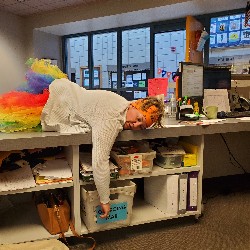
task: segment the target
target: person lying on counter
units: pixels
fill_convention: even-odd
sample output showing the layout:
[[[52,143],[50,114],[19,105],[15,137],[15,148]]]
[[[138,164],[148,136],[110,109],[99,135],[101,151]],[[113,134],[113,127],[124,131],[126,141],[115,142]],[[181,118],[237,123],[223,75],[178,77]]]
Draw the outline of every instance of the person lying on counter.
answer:
[[[105,218],[109,215],[110,209],[109,199],[110,193],[109,187],[110,181],[110,175],[109,162],[110,152],[115,141],[120,131],[124,130],[138,130],[145,129],[151,126],[156,125],[160,126],[162,117],[164,112],[164,107],[162,101],[153,97],[149,97],[135,101],[128,101],[124,98],[113,92],[104,90],[87,90],[72,82],[67,79],[63,78],[54,80],[49,87],[49,98],[43,109],[41,116],[42,131],[57,131],[63,133],[84,133],[92,131],[92,162],[94,181],[98,192],[103,213],[100,218]]]

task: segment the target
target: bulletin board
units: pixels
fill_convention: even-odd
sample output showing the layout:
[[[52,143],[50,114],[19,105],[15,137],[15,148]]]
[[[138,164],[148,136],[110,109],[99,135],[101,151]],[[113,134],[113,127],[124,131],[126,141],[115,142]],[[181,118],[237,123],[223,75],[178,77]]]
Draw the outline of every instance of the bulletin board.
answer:
[[[84,66],[80,67],[80,80],[81,86],[87,89],[91,88],[90,87],[90,75],[89,68],[87,66]],[[94,67],[93,77],[93,81],[92,88],[102,88],[102,70],[101,65]]]
[[[149,70],[127,70],[129,71],[124,71],[122,75],[122,87],[125,88],[147,88],[148,80],[150,72]]]
[[[197,47],[200,36],[202,31],[203,31],[204,27],[200,22],[193,17],[191,16],[187,16],[186,21],[186,49],[185,62],[199,63],[203,63],[203,52],[201,51],[197,51]]]

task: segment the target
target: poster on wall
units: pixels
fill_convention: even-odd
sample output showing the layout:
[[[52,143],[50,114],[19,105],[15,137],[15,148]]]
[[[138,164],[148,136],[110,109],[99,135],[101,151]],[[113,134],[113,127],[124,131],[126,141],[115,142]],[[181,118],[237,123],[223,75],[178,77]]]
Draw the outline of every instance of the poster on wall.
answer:
[[[250,45],[250,26],[245,26],[245,14],[237,14],[239,15],[234,15],[215,18],[211,18],[210,33],[210,47],[212,48],[225,47],[235,46],[246,45]]]

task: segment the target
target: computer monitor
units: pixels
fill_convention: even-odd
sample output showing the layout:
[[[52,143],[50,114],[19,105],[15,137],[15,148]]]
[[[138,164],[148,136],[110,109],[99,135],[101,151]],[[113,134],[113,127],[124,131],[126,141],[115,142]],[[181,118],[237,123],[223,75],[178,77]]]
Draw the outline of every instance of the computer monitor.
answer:
[[[203,80],[204,78],[204,89],[231,89],[231,72],[230,67],[229,67],[209,66],[208,67],[204,67]]]
[[[202,98],[203,96],[203,66],[204,65],[195,63],[187,62],[180,62],[179,71],[180,69],[180,76],[178,80],[178,88],[177,92],[178,92],[177,96],[178,98],[182,98],[186,96],[189,98],[192,97],[196,99],[198,98]]]

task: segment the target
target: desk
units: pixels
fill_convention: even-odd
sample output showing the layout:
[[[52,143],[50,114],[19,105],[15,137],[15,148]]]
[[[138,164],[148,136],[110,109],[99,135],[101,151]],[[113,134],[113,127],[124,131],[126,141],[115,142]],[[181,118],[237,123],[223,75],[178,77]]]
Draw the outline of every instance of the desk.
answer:
[[[237,132],[246,131],[250,131],[250,121],[240,121],[235,118],[231,118],[224,121],[216,124],[200,126],[198,125],[187,125],[179,127],[164,128],[156,129],[150,129],[137,131],[133,131],[127,130],[120,133],[117,138],[117,141],[125,141],[160,138],[175,137],[184,136],[199,135],[203,135],[223,133]],[[33,132],[29,133],[23,132],[18,132],[14,133],[0,133],[0,151],[5,151],[36,148],[45,147],[67,146],[72,145],[91,144],[91,133],[83,134],[61,134],[57,132]],[[172,120],[172,124],[179,124],[177,120]]]
[[[86,144],[91,144],[91,133],[85,134],[72,134],[74,135],[55,133],[57,132],[29,133],[22,132],[20,133],[0,134],[0,150],[5,151],[62,146],[65,148],[66,156],[73,173],[73,182],[65,184],[58,184],[39,186],[33,188],[22,190],[18,190],[0,193],[0,198],[6,195],[16,202],[15,207],[8,210],[5,215],[1,215],[0,226],[0,244],[24,242],[26,241],[39,240],[57,237],[49,234],[42,226],[37,214],[32,198],[32,192],[46,189],[65,188],[69,189],[71,204],[72,216],[77,233],[87,234],[88,230],[81,221],[80,210],[80,192],[81,182],[79,179],[79,145]],[[225,133],[233,133],[250,131],[250,121],[241,121],[231,118],[219,123],[206,126],[194,125],[136,131],[122,131],[117,138],[117,141],[123,141],[175,137],[181,137],[188,141],[192,142],[199,146],[198,159],[198,165],[184,170],[182,168],[174,169],[161,169],[154,166],[152,176],[166,175],[170,174],[193,171],[199,171],[198,183],[198,202],[197,211],[189,212],[185,214],[176,216],[163,214],[153,207],[143,201],[136,201],[133,210],[133,216],[131,225],[135,225],[174,218],[182,216],[199,215],[201,212],[202,188],[203,166],[204,136]],[[66,236],[73,235],[69,231]],[[140,178],[147,177],[151,177],[142,175]],[[172,122],[178,124],[177,120]]]

